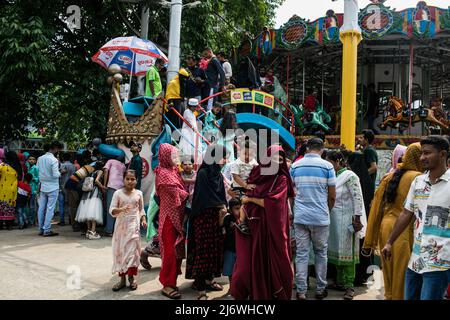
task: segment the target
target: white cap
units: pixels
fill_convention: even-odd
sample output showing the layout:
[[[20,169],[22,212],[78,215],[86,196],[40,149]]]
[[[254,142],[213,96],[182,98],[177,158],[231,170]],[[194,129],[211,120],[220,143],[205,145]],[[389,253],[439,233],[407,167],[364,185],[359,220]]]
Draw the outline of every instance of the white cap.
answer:
[[[192,98],[188,100],[188,105],[191,106],[198,106],[199,104],[199,100],[195,98]]]

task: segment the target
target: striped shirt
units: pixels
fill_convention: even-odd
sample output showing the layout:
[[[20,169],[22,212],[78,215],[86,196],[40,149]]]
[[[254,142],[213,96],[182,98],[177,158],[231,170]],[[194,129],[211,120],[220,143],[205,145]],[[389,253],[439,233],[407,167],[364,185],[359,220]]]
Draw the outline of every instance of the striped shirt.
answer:
[[[291,168],[290,173],[297,190],[294,207],[294,223],[299,224],[317,226],[326,226],[330,224],[328,201],[328,187],[336,185],[336,178],[334,169],[331,163],[322,159],[318,154],[308,154],[303,158],[295,162]]]

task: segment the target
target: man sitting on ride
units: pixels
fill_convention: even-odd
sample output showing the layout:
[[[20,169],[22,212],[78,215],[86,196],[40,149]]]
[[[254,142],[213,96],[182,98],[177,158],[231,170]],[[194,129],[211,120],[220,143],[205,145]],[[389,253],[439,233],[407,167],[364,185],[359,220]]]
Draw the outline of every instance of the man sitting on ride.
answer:
[[[317,91],[316,91],[311,88],[310,88],[308,89],[307,90],[307,95],[304,102],[304,108],[306,112],[306,114],[311,113],[316,111],[317,102]]]

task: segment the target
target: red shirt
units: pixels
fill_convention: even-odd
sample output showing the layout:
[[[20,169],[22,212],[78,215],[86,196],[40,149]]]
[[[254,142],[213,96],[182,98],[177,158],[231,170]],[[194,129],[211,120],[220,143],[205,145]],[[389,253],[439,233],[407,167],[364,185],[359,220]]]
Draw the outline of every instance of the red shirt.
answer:
[[[305,98],[304,106],[306,110],[307,109],[310,112],[314,112],[316,109],[316,98],[312,95],[310,95]]]

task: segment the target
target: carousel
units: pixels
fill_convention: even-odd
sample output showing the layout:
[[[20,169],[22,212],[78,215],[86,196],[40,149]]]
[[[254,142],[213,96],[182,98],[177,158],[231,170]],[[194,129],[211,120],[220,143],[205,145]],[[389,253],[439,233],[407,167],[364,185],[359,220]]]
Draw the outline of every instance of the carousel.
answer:
[[[359,10],[357,20],[360,30],[360,42],[357,51],[356,133],[371,126],[377,134],[375,145],[380,149],[391,149],[398,144],[408,144],[419,140],[422,136],[430,134],[450,134],[450,77],[450,8],[429,7],[425,1],[418,2],[416,7],[398,11],[390,6],[388,1],[375,0],[366,7]],[[244,38],[238,51],[240,60],[247,58],[256,66],[265,71],[272,69],[280,83],[284,97],[296,114],[297,137],[315,132],[303,126],[315,118],[315,129],[325,134],[328,145],[336,147],[340,146],[342,95],[349,88],[342,88],[343,78],[343,46],[341,42],[344,14],[329,10],[314,22],[295,15],[279,29],[265,29],[254,39]],[[316,99],[316,112],[305,115],[304,106],[310,95]]]

